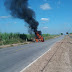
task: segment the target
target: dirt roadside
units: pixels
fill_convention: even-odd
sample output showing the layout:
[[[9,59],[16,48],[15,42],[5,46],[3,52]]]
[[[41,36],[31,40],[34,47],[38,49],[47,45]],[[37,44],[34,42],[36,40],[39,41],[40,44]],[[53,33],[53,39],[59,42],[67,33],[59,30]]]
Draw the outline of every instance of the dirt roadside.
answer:
[[[68,36],[66,36],[62,41],[58,42],[52,47],[50,51],[49,51],[35,62],[30,66],[23,71],[21,72],[72,72],[72,38],[71,38]]]
[[[0,48],[4,48],[8,47],[17,46],[27,44],[33,43],[31,42],[23,42],[25,43],[20,43],[14,44],[4,45],[0,46]]]

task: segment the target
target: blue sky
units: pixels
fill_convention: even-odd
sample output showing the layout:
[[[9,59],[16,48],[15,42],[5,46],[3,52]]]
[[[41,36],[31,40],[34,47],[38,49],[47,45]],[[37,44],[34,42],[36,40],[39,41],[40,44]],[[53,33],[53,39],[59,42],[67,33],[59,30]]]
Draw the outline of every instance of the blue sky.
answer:
[[[72,24],[72,0],[30,0],[28,1],[29,3],[29,7],[34,10],[36,15],[36,19],[39,23],[38,30],[41,30],[43,34],[44,33],[57,34],[58,34],[62,32],[64,33],[68,31],[71,32],[72,32],[72,26],[71,28]],[[0,0],[0,32],[6,32],[11,33],[9,32],[17,33],[15,32],[24,33],[28,33],[28,29],[25,22],[23,20],[15,18],[14,19],[6,9],[4,5],[4,1],[6,0]]]

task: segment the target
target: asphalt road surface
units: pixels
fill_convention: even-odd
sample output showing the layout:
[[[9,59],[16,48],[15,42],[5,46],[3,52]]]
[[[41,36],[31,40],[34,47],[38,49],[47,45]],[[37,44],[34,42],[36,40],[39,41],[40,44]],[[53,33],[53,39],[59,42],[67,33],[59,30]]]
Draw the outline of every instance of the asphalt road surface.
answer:
[[[4,48],[0,49],[0,72],[19,72],[28,65],[40,56],[48,50],[49,50],[52,45],[56,42],[64,38],[64,36],[60,36],[60,37],[48,40],[44,42],[34,43],[24,45],[12,47]]]

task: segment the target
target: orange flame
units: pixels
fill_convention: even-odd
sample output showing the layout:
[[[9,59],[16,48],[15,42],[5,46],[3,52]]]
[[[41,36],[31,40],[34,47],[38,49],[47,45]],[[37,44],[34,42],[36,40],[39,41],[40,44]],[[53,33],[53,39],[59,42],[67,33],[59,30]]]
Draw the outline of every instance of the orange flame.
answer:
[[[39,35],[39,33],[37,31],[36,34],[38,38],[35,37],[36,42],[44,42],[44,40],[43,36]]]

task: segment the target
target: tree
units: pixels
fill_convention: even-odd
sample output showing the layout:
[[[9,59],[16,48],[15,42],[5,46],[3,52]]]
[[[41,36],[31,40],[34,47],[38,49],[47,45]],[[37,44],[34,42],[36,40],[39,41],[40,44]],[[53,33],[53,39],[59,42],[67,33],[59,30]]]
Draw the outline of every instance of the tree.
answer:
[[[63,35],[63,33],[60,34]]]

